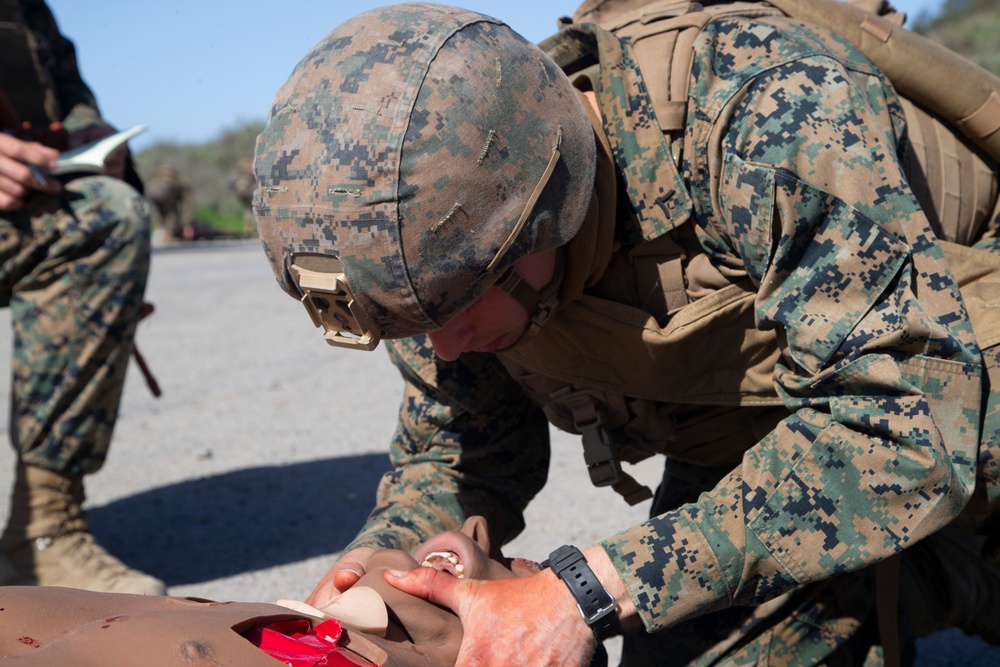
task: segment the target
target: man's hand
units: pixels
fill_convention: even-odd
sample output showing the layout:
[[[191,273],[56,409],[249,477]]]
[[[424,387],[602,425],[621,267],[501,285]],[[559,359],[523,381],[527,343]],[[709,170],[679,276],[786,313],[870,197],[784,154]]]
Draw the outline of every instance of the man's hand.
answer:
[[[0,133],[0,211],[17,211],[23,206],[24,198],[33,190],[54,193],[61,191],[61,184],[55,178],[46,176],[44,172],[53,168],[59,151],[36,142],[25,141],[5,133]]]
[[[531,576],[496,580],[467,580],[427,567],[420,567],[406,572],[386,572],[385,580],[397,589],[451,609],[461,618],[464,635],[456,666],[461,667],[478,667],[520,665],[587,665],[596,647],[596,640],[593,633],[583,620],[574,600],[564,583],[549,569]]]
[[[360,547],[344,553],[317,585],[305,602],[319,609],[327,606],[333,598],[351,587],[365,574],[368,561],[375,549],[367,547]]]

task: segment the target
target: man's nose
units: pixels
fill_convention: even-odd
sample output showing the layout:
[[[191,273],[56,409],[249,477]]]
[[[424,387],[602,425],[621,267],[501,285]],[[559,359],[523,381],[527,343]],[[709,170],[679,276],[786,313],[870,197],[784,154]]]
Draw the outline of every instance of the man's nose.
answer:
[[[474,334],[474,327],[467,323],[463,323],[460,317],[451,321],[440,329],[428,333],[428,337],[437,356],[446,361],[452,361],[458,358],[462,352],[466,351],[466,347],[470,342]]]

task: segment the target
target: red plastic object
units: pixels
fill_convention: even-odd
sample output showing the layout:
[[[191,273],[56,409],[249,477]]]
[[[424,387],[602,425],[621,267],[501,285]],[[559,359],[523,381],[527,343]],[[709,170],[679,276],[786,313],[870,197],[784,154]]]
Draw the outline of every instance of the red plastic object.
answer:
[[[370,663],[365,663],[355,656],[351,658],[345,657],[339,643],[342,631],[339,621],[330,619],[318,624],[314,629],[307,620],[285,621],[254,629],[248,639],[267,654],[291,667],[355,667],[359,664],[367,664],[376,667]]]

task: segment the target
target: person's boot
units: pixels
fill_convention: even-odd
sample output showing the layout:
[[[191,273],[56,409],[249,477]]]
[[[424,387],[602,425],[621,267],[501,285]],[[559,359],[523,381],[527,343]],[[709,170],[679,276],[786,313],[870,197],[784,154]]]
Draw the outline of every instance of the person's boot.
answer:
[[[982,538],[971,536],[955,526],[949,526],[903,552],[900,587],[900,606],[915,635],[919,637],[948,628],[957,627],[967,634],[977,635],[990,644],[1000,646],[1000,568],[980,556]]]
[[[19,464],[12,497],[10,520],[0,542],[0,585],[33,585],[69,587],[93,591],[161,595],[165,594],[166,588],[162,581],[126,566],[98,544],[90,533],[82,506],[84,497],[82,477],[69,477],[37,467]]]

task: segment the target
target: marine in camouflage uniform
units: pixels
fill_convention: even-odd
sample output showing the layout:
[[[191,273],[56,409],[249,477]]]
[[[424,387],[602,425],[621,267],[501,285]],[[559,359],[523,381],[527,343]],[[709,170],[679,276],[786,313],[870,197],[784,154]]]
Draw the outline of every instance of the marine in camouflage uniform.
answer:
[[[184,240],[185,226],[187,219],[186,212],[190,186],[185,182],[177,168],[170,165],[161,165],[155,172],[149,181],[145,190],[145,195],[148,201],[153,204],[157,212],[160,226],[167,238],[171,240]]]
[[[253,170],[253,156],[247,156],[239,159],[233,169],[228,186],[243,208],[244,222],[242,235],[256,235],[256,222],[252,212],[253,196],[256,189],[256,180]]]
[[[923,607],[908,618],[921,632],[942,621],[922,612],[940,602],[938,577],[954,564],[936,545],[971,497],[976,479],[984,364],[954,277],[904,175],[905,119],[899,101],[882,74],[849,45],[820,29],[778,17],[718,19],[695,42],[687,130],[676,147],[665,141],[629,45],[597,26],[578,25],[545,44],[581,91],[594,91],[595,109],[566,92],[545,58],[529,55],[497,21],[459,10],[417,5],[377,9],[337,29],[308,54],[279,93],[257,146],[258,222],[265,250],[283,289],[311,304],[311,291],[341,294],[310,311],[333,342],[370,348],[381,333],[407,385],[390,454],[395,469],[380,484],[376,507],[348,551],[366,547],[411,548],[436,531],[455,528],[469,514],[484,514],[503,542],[523,529],[522,509],[546,482],[549,422],[588,437],[596,431],[623,458],[664,453],[668,463],[649,521],[601,541],[600,550],[610,560],[647,635],[625,650],[629,664],[777,664],[879,663],[872,564],[903,551],[903,604]],[[441,359],[429,341],[509,279],[512,264],[559,247],[555,286],[531,285],[541,298],[528,332],[511,347]],[[980,596],[976,612],[946,620],[998,640],[995,619],[979,616],[997,590],[994,573],[975,569],[968,594]],[[664,275],[649,283],[640,275],[644,249],[684,257],[680,308]],[[596,139],[593,149],[576,142],[581,117],[589,119]],[[557,611],[539,601],[527,612],[559,625]],[[634,500],[643,494],[621,474],[614,486]],[[496,643],[470,655],[520,647],[498,633]],[[573,188],[593,182],[589,201]],[[1000,220],[981,232],[990,244]],[[322,288],[309,272],[332,276]]]
[[[0,544],[0,583],[58,585],[106,591],[162,594],[165,589],[161,581],[126,567],[92,540],[83,510],[83,475],[98,471],[105,460],[115,422],[148,272],[150,211],[146,202],[133,186],[108,175],[67,178],[59,192],[37,191],[24,196],[23,203],[0,213],[0,305],[10,307],[13,332],[10,437],[19,459],[8,524]],[[70,138],[88,136],[109,127],[101,119],[94,97],[79,75],[73,45],[60,34],[52,14],[42,1],[0,1],[0,34],[5,60],[0,77],[0,89],[19,120],[38,130],[60,122]]]

